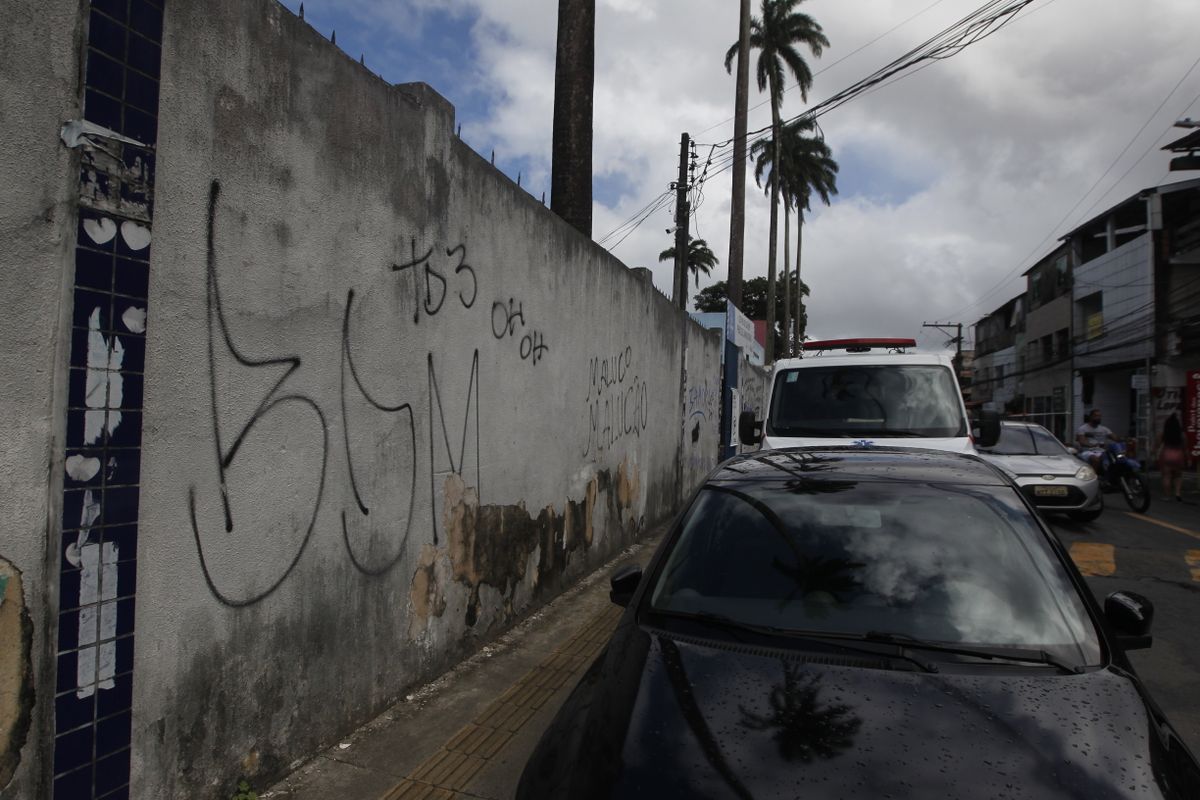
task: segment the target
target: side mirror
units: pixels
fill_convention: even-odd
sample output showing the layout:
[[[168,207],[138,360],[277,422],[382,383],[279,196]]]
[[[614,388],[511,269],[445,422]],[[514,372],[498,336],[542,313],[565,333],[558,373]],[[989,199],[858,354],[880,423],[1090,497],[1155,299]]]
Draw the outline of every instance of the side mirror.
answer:
[[[999,440],[1001,432],[1001,425],[1000,414],[993,410],[981,410],[979,416],[979,434],[976,444],[980,447],[987,448],[994,447]]]
[[[1077,456],[1079,452],[1074,446],[1069,446],[1065,448],[1069,454],[1073,456]]]
[[[738,424],[738,431],[739,439],[742,444],[749,445],[759,444],[762,439],[762,430],[761,426],[758,422],[753,411],[744,411],[739,415]]]
[[[1153,603],[1142,595],[1126,591],[1117,591],[1107,596],[1104,605],[1105,615],[1120,644],[1127,650],[1149,648],[1152,644],[1152,637],[1150,631],[1154,615]]]
[[[615,604],[623,607],[628,606],[641,580],[643,572],[641,566],[636,564],[628,564],[617,569],[610,578],[610,600]]]

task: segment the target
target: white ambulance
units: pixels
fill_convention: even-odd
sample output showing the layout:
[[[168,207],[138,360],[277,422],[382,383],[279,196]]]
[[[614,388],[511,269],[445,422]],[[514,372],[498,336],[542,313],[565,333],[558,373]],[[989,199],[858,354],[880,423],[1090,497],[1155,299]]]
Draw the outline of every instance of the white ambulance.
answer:
[[[758,420],[752,412],[743,412],[739,419],[739,439],[743,445],[761,444],[762,449],[834,445],[915,447],[974,454],[976,441],[950,357],[944,355],[907,352],[916,345],[914,339],[860,338],[804,342],[805,358],[779,360],[775,365],[765,404],[765,419]],[[993,412],[983,412],[977,427],[980,447],[999,437],[999,416]]]

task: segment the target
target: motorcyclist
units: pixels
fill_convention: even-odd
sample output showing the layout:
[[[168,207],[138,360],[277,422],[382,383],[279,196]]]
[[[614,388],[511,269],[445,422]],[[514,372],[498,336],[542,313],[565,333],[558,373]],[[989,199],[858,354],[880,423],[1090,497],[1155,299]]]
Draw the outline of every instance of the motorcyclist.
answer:
[[[1113,432],[1102,424],[1102,415],[1100,409],[1092,409],[1086,420],[1076,431],[1076,441],[1080,448],[1079,457],[1087,461],[1095,470],[1099,471],[1104,448],[1108,441],[1120,442]]]

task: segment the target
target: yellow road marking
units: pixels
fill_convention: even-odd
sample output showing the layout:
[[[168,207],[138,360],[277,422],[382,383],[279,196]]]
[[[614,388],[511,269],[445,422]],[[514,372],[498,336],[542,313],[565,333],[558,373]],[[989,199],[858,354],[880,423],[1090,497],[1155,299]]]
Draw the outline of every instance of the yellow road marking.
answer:
[[[1140,514],[1132,512],[1124,512],[1129,516],[1142,521],[1146,522],[1190,536],[1194,538],[1200,539],[1200,532],[1182,527]]]
[[[1115,549],[1113,545],[1097,543],[1076,542],[1070,545],[1070,556],[1084,576],[1112,576],[1116,570],[1114,556]]]
[[[1200,549],[1194,549],[1186,552],[1185,559],[1190,568],[1192,579],[1196,582],[1200,582]]]

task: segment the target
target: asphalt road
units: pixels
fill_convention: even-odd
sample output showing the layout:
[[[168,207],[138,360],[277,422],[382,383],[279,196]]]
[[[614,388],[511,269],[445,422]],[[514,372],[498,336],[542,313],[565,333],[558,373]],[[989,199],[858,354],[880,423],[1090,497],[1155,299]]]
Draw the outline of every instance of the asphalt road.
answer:
[[[1200,756],[1200,551],[1200,495],[1185,495],[1185,503],[1164,500],[1156,482],[1152,505],[1144,516],[1130,512],[1119,494],[1105,495],[1106,511],[1094,522],[1085,525],[1051,518],[1050,522],[1063,544],[1068,547],[1098,600],[1119,589],[1132,590],[1150,599],[1155,605],[1154,642],[1150,649],[1130,652],[1129,656],[1154,697],[1195,755]]]

